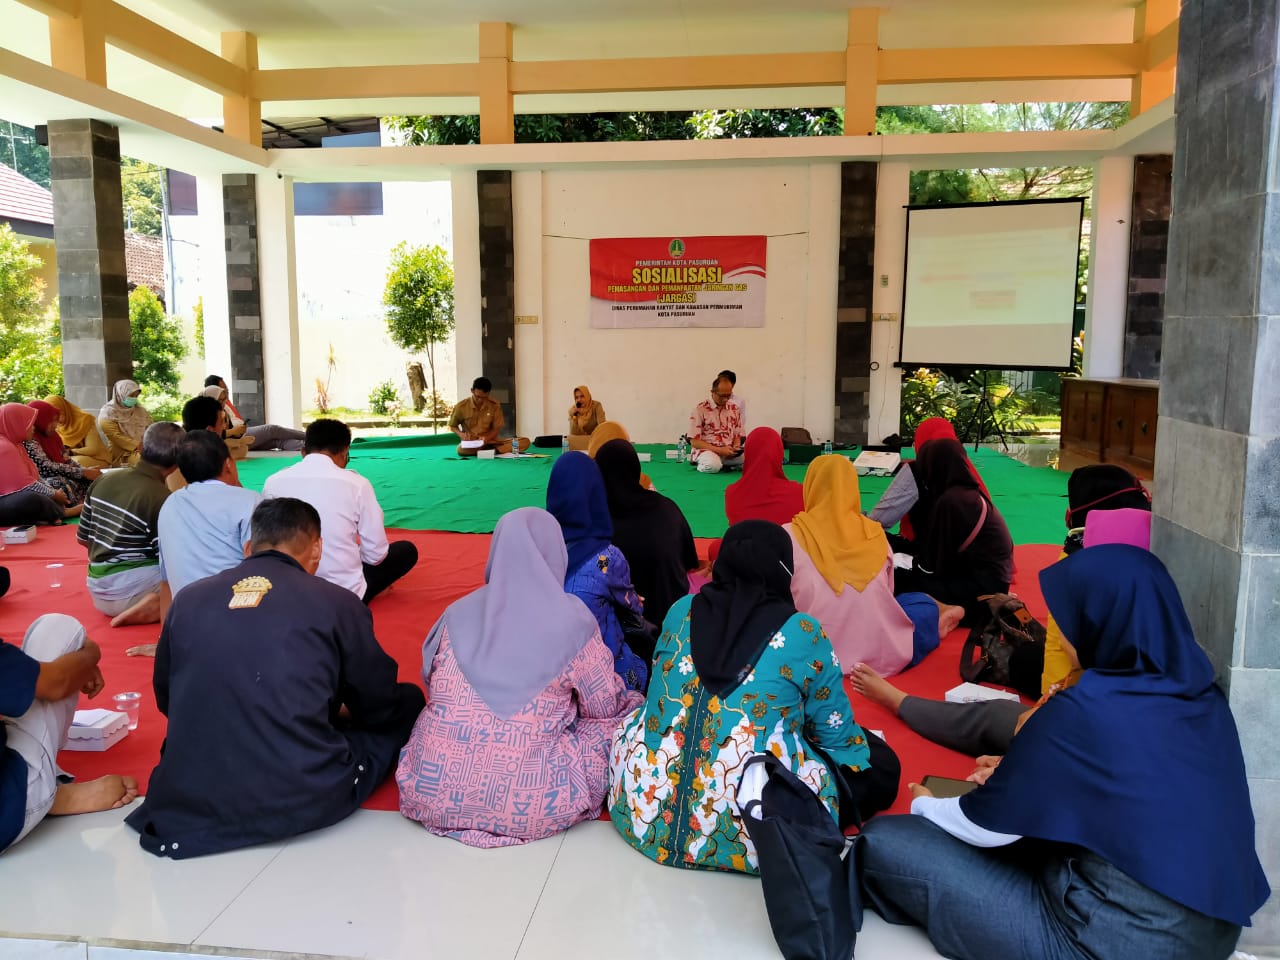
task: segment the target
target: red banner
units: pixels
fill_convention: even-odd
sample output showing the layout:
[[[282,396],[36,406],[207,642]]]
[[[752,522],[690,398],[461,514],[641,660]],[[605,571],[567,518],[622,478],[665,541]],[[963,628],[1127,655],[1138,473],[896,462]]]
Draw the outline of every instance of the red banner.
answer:
[[[765,317],[765,272],[767,240],[765,236],[687,237],[599,239],[590,240],[591,326],[598,328],[639,327],[698,327],[763,326]]]

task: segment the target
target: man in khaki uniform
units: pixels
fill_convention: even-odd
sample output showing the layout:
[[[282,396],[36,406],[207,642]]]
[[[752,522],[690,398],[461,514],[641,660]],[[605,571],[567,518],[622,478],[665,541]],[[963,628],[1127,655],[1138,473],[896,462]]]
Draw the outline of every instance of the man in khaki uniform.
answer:
[[[457,453],[461,456],[475,456],[480,449],[493,449],[499,454],[511,453],[513,439],[499,439],[499,434],[505,423],[500,404],[490,397],[491,381],[485,377],[478,377],[473,381],[471,396],[455,405],[449,421],[449,427],[463,441],[483,441],[481,446],[458,446]],[[515,438],[521,451],[528,448],[530,441],[526,438]]]

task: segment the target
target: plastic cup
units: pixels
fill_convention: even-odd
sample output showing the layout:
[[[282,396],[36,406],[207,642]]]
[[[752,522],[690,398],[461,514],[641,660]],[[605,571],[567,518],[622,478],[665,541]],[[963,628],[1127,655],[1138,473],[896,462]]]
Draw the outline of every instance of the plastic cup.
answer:
[[[130,731],[136,730],[139,720],[142,694],[138,692],[121,692],[112,697],[115,711],[124,713],[128,719],[128,727]]]
[[[47,568],[49,579],[49,585],[51,589],[56,589],[61,587],[63,569],[64,565],[61,563],[48,563]]]

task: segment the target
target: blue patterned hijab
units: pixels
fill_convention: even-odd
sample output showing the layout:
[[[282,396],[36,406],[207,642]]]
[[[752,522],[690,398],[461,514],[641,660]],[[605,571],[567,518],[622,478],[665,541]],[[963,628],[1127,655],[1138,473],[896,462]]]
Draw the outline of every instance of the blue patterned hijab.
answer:
[[[569,452],[558,458],[550,474],[547,492],[547,509],[561,525],[568,553],[568,573],[573,574],[590,558],[610,546],[613,530],[603,479],[595,462],[583,452]]]
[[[1097,545],[1044,569],[1039,578],[1050,612],[1077,654],[1084,673],[1076,685],[1050,699],[1026,724],[987,783],[960,800],[968,819],[989,830],[1072,844],[1089,849],[1151,889],[1208,916],[1244,926],[1271,892],[1255,852],[1255,828],[1238,734],[1226,700],[1214,682],[1214,669],[1196,642],[1175,585],[1161,562],[1147,551],[1129,545]]]

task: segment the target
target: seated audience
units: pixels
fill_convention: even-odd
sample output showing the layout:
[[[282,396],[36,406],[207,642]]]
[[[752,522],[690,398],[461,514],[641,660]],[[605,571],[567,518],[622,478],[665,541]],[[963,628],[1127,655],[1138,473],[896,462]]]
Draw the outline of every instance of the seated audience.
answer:
[[[607,420],[604,408],[600,402],[594,400],[587,385],[576,386],[573,392],[574,404],[568,409],[570,445],[577,449],[584,449],[589,441],[585,440],[603,423]]]
[[[303,450],[305,438],[304,431],[276,424],[248,425],[230,399],[225,381],[219,375],[209,375],[204,382],[205,388],[217,387],[221,391],[215,398],[220,400],[226,411],[228,423],[228,435],[234,439],[245,437],[251,438],[254,451],[275,450],[297,452]]]
[[[132,465],[138,462],[143,434],[154,421],[147,410],[139,404],[140,388],[134,380],[121,380],[114,385],[112,397],[101,409],[97,418],[97,427],[106,446],[110,466]]]
[[[185,435],[177,423],[161,422],[147,427],[139,452],[142,459],[131,468],[105,473],[89,487],[77,531],[77,540],[88,549],[87,586],[96,609],[111,618],[111,626],[153,623],[160,619],[160,593],[161,575],[159,563],[158,515],[169,493],[165,478],[176,469],[177,447]]]
[[[606,421],[593,432],[589,439],[589,443],[586,449],[587,455],[594,460],[604,445],[615,440],[623,440],[631,444],[631,439],[625,427],[619,421]],[[640,476],[640,485],[647,490],[656,489],[650,477],[642,472]]]
[[[627,560],[635,588],[641,599],[645,619],[654,624],[661,624],[672,604],[689,592],[689,573],[699,569],[700,562],[688,522],[676,504],[657,492],[643,489],[640,484],[640,466],[634,447],[625,440],[613,440],[602,447],[595,459],[603,480],[613,529],[612,542]]]
[[[44,401],[32,401],[27,405],[36,411],[35,428],[33,438],[24,442],[24,448],[35,464],[42,480],[50,486],[66,494],[68,507],[66,516],[78,515],[80,506],[90,483],[101,475],[100,469],[82,467],[67,456],[67,449],[56,428],[61,416],[58,409]]]
[[[1027,708],[1017,701],[997,700],[974,703],[955,703],[910,696],[883,679],[870,664],[856,663],[851,681],[858,692],[897,715],[918,735],[959,752],[974,755],[1002,755],[1022,723],[1036,707]],[[1123,543],[1148,549],[1150,544],[1150,500],[1138,480],[1125,469],[1108,465],[1092,465],[1076,469],[1068,480],[1068,533],[1060,559],[1069,556],[1086,544]],[[1052,615],[1046,621],[1046,639],[1041,676],[1041,698],[1037,707],[1055,693],[1073,684],[1080,676],[1080,667]],[[1016,659],[1010,661],[1012,671],[1037,669],[1033,662],[1022,668]],[[1141,504],[1135,509],[1126,504]]]
[[[388,542],[381,508],[369,480],[346,468],[350,461],[351,432],[347,425],[335,419],[320,419],[307,426],[306,444],[302,461],[268,477],[262,490],[265,497],[295,497],[310,503],[321,515],[326,547],[316,575],[348,590],[367,603],[413,569],[419,559],[416,546],[408,540]]]
[[[728,380],[733,389],[729,399],[738,404],[742,425],[743,434],[747,436],[746,429],[748,423],[747,414],[747,410],[745,400],[737,393],[736,388],[737,379],[734,370],[726,369],[720,372],[717,376]]]
[[[189,433],[196,431],[207,432],[220,438],[225,433],[227,417],[223,407],[215,400],[203,394],[186,401],[182,409],[182,427]],[[180,469],[174,471],[167,479],[167,485],[171,492],[181,489],[187,485],[187,480]],[[240,483],[233,456],[231,467],[232,475],[231,483],[239,487]]]
[[[503,516],[493,533],[484,586],[450,605],[433,628],[423,648],[423,678],[429,699],[400,758],[397,774],[402,815],[421,822],[430,832],[479,847],[505,846],[541,839],[597,816],[608,787],[608,751],[615,728],[641,701],[640,694],[626,691],[614,668],[614,657],[602,643],[596,621],[580,600],[562,590],[568,559],[560,529],[548,512],[524,507]],[[512,630],[511,616],[520,617],[520,629]]]
[[[923,528],[927,522],[933,501],[921,493],[921,483],[917,475],[920,451],[924,444],[935,439],[957,440],[953,425],[946,418],[932,417],[921,422],[915,430],[913,444],[916,460],[904,462],[877,504],[867,516],[888,530],[898,523],[899,533],[890,537],[891,544],[914,540],[917,528]],[[990,501],[990,495],[980,475],[966,455],[965,459],[968,470],[982,492]]]
[[[568,553],[568,563],[564,589],[584,602],[596,619],[602,640],[613,655],[615,670],[629,690],[645,690],[649,659],[652,654],[652,640],[638,630],[633,630],[632,637],[646,641],[640,650],[633,651],[624,634],[623,620],[637,628],[643,628],[643,607],[632,584],[629,565],[620,550],[611,544],[613,527],[604,486],[599,470],[589,457],[575,452],[560,457],[552,468],[547,491],[547,509],[560,524]]]
[[[57,431],[74,461],[83,467],[102,469],[111,466],[109,450],[97,428],[96,417],[60,396],[51,395],[43,401],[59,411]]]
[[[758,873],[754,844],[741,825],[736,796],[741,768],[752,755],[771,751],[817,794],[840,824],[867,818],[894,802],[900,769],[893,751],[854,722],[838,660],[818,621],[794,608],[791,596],[792,545],[782,528],[764,521],[746,521],[727,530],[712,582],[674,605],[664,622],[644,708],[628,717],[616,734],[610,764],[613,781],[609,796],[610,819],[629,844],[656,861],[675,866]],[[840,809],[838,776],[845,781],[858,809]]]
[[[0,523],[7,526],[43,523],[60,523],[65,515],[69,499],[66,493],[51,486],[41,478],[36,466],[23,445],[33,436],[36,411],[24,404],[7,403],[0,406]]]
[[[125,821],[140,834],[141,847],[154,855],[183,859],[277,841],[339,822],[360,806],[389,773],[425,700],[417,685],[397,682],[397,664],[376,642],[370,611],[349,592],[314,576],[322,552],[321,519],[313,507],[298,499],[282,497],[264,500],[254,511],[249,556],[234,568],[188,585],[176,595],[161,633],[154,671],[156,703],[168,720],[165,745],[142,805]]]
[[[245,430],[242,424],[238,430],[231,427],[231,416],[222,399],[225,395],[225,390],[217,386],[206,387],[199,398],[210,399],[219,406],[223,428],[218,433],[225,441],[234,459],[244,459],[247,455],[249,449],[255,442],[253,438],[245,436]]]
[[[804,493],[801,483],[786,479],[783,469],[784,449],[780,434],[771,427],[759,427],[751,431],[744,447],[745,465],[740,479],[725,488],[725,510],[729,525],[752,519],[766,520],[780,525],[789,523],[795,515],[804,509]]]
[[[689,419],[688,436],[691,447],[691,461],[701,473],[717,473],[726,468],[737,468],[743,464],[744,423],[739,406],[731,398],[733,386],[727,377],[721,375],[712,383],[711,398],[696,405]]]
[[[865,828],[861,877],[866,902],[888,921],[922,926],[941,955],[969,960],[1021,956],[1107,960],[1142,956],[1174,960],[1227,960],[1241,931],[1271,892],[1255,852],[1255,827],[1237,729],[1208,659],[1197,644],[1175,586],[1162,564],[1151,553],[1125,545],[1102,545],[1085,550],[1041,572],[1040,581],[1050,611],[1075,649],[1084,672],[1075,686],[1051,698],[1025,725],[986,782],[962,798],[940,799],[913,783],[912,815],[878,818]]]
[[[504,420],[501,405],[490,397],[492,382],[484,376],[474,379],[470,396],[456,404],[449,419],[449,427],[463,441],[482,441],[482,447],[466,447],[459,445],[456,452],[461,456],[475,456],[479,449],[492,450],[499,454],[510,453],[517,442],[519,451],[527,449],[530,442],[527,438],[500,439],[499,435],[504,425]]]
[[[895,599],[892,555],[883,527],[861,514],[858,475],[852,461],[841,455],[816,457],[807,470],[804,485],[804,510],[785,526],[793,541],[795,562],[791,588],[796,607],[821,622],[841,662],[849,671],[858,663],[868,664],[883,675],[892,675],[914,664],[938,646],[941,637],[955,628],[964,613],[961,607],[941,605],[922,593],[905,593]]]
[[[0,641],[0,853],[24,838],[46,815],[67,815],[102,811],[126,806],[138,795],[134,778],[110,775],[82,783],[62,783],[55,756],[65,745],[81,692],[93,700],[105,686],[98,664],[102,653],[77,620],[63,613],[43,614],[30,625],[20,648]]]
[[[1007,592],[1013,575],[1013,545],[1006,524],[973,475],[961,445],[956,440],[935,439],[923,445],[914,472],[931,507],[923,530],[917,525],[911,553],[895,556],[895,593],[926,593],[941,604],[962,606],[970,617],[982,606],[978,596]]]

